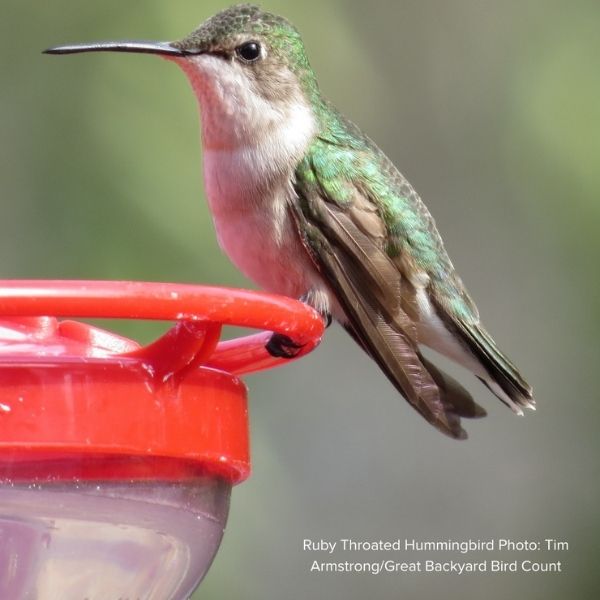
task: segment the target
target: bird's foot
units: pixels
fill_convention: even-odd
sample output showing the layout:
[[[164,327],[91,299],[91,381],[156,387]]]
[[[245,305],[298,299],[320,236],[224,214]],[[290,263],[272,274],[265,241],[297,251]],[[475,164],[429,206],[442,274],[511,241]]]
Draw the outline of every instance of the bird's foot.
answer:
[[[298,299],[305,304],[307,304],[316,310],[320,315],[324,323],[326,329],[332,324],[332,316],[328,309],[329,303],[323,293],[313,290],[308,291]]]
[[[296,357],[304,345],[295,343],[292,339],[285,335],[277,333],[273,333],[265,346],[270,355],[274,357],[291,359]]]

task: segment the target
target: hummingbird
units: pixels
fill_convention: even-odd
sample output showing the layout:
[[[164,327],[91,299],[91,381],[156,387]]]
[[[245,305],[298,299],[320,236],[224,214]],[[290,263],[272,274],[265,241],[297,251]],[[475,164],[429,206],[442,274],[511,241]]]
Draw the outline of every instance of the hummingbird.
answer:
[[[44,51],[51,54],[108,51],[156,54],[174,62],[184,71],[198,99],[201,116],[204,179],[207,198],[220,247],[246,276],[267,291],[298,298],[318,310],[328,325],[334,318],[376,363],[410,405],[437,429],[455,439],[467,438],[460,419],[480,417],[486,414],[463,386],[424,357],[421,348],[427,346],[468,369],[517,414],[535,406],[531,387],[483,327],[476,306],[455,270],[430,213],[413,187],[381,150],[322,95],[299,32],[288,20],[247,3],[218,12],[181,40],[172,42],[122,41],[59,46]],[[266,347],[272,355],[292,358],[299,348],[285,335],[273,334]]]

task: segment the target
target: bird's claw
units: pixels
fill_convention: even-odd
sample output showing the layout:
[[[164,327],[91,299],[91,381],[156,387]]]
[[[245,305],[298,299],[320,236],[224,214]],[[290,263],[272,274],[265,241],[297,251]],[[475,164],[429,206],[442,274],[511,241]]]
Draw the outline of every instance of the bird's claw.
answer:
[[[265,346],[266,349],[269,354],[274,357],[291,359],[297,356],[304,344],[298,344],[289,337],[285,335],[277,333],[273,333]]]
[[[320,303],[315,297],[315,291],[311,290],[299,298],[299,301],[313,308],[318,311],[324,323],[325,328],[328,328],[331,324],[333,319],[332,314],[325,309],[319,309]]]

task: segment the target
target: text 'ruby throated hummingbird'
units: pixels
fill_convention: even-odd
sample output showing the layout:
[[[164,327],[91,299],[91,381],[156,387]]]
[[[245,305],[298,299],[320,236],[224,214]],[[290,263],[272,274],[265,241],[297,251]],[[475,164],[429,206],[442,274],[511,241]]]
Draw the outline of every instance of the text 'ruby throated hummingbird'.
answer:
[[[532,390],[514,365],[503,355],[480,323],[478,311],[454,269],[430,214],[413,188],[377,146],[322,97],[300,35],[288,21],[251,5],[238,5],[216,14],[180,42],[106,42],[50,48],[47,53],[62,54],[93,51],[136,52],[158,54],[178,64],[188,77],[197,96],[201,112],[205,186],[220,245],[239,269],[265,290],[299,298],[316,308],[327,321],[334,317],[379,366],[408,402],[439,430],[455,438],[466,438],[459,417],[480,417],[486,413],[460,384],[431,364],[420,352],[420,344],[427,345],[472,371],[499,398],[520,415],[523,407],[533,408]],[[297,349],[287,337],[274,334],[267,347],[273,355],[293,356]]]

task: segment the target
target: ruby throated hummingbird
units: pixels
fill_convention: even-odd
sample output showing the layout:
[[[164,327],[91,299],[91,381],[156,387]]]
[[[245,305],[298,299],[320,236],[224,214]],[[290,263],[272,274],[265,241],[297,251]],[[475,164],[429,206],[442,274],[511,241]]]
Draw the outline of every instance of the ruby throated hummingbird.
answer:
[[[459,418],[484,416],[485,412],[460,384],[429,362],[420,352],[421,344],[435,349],[473,372],[500,399],[520,415],[523,407],[533,408],[532,389],[482,326],[476,307],[454,269],[431,216],[414,189],[376,145],[322,97],[298,31],[286,20],[251,5],[238,5],[216,14],[185,38],[175,42],[106,42],[50,48],[47,53],[60,54],[95,51],[156,53],[178,64],[188,77],[199,102],[201,113],[205,186],[220,245],[240,270],[267,291],[298,297],[318,310],[328,322],[333,316],[378,365],[409,403],[439,430],[457,439],[466,437]],[[293,356],[298,350],[288,337],[274,334],[267,347],[273,355]]]

